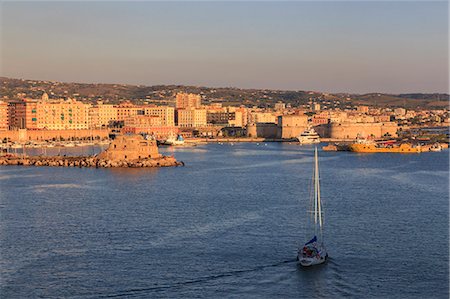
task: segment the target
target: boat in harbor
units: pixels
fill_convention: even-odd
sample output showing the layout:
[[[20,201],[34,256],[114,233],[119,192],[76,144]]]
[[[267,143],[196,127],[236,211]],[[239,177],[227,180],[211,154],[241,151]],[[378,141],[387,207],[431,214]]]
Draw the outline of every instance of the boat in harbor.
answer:
[[[313,128],[308,128],[297,137],[298,140],[301,145],[306,144],[315,144],[320,143],[320,137],[317,133]]]
[[[324,263],[328,258],[328,254],[324,245],[323,230],[323,214],[320,193],[320,183],[318,159],[318,154],[317,147],[315,147],[314,161],[313,184],[314,191],[311,194],[310,198],[311,212],[308,217],[313,225],[313,237],[302,246],[301,245],[298,249],[297,259],[301,266],[307,267]]]
[[[165,145],[175,145],[173,146],[179,145],[183,145],[185,142],[184,138],[180,135],[176,136],[176,138],[174,134],[172,134],[162,143]]]
[[[436,143],[432,145],[431,145],[429,149],[429,151],[434,152],[438,152],[442,151],[443,148],[440,143]]]
[[[407,143],[398,144],[394,143],[361,143],[357,142],[349,145],[349,150],[353,152],[362,153],[421,153],[422,151],[420,145],[415,146],[411,144]]]

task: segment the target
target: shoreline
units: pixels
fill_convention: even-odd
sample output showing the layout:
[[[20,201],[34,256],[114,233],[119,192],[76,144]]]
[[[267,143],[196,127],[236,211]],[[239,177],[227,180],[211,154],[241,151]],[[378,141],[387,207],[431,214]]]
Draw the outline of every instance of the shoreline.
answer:
[[[206,138],[186,138],[184,143],[235,143],[259,143],[268,142],[291,143],[297,143],[300,142],[296,139],[288,139],[266,138],[216,138],[212,139]],[[346,139],[326,138],[322,138],[320,143],[335,142],[354,142],[356,139]]]
[[[40,166],[57,167],[102,168],[143,168],[166,167],[173,167],[184,166],[184,162],[178,161],[173,157],[167,156],[163,156],[159,158],[151,158],[136,160],[115,160],[101,159],[95,156],[28,156],[22,157],[14,155],[4,156],[0,157],[0,166],[7,166],[11,165],[18,166],[34,166],[38,167]]]

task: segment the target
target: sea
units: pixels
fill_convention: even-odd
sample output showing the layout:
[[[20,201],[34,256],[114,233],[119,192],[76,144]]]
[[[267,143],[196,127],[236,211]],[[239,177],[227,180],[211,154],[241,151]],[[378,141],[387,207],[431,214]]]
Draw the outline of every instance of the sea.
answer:
[[[319,148],[319,161],[324,221],[324,241],[329,254],[328,263],[305,269],[296,262],[297,248],[313,237],[308,225],[310,189],[313,170],[313,147],[286,143],[224,143],[175,148],[160,148],[165,155],[172,155],[185,163],[185,167],[142,169],[120,168],[110,169],[0,166],[0,298],[344,298],[449,298],[449,152],[410,154],[359,154],[348,152],[324,152]],[[76,150],[78,154],[95,153],[100,148],[64,149],[66,155]]]

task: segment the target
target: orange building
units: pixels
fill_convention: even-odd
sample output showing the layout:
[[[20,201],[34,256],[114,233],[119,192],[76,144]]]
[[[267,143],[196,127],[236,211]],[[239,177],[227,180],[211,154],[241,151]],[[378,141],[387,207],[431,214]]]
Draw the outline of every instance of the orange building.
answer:
[[[0,101],[0,129],[1,131],[8,130],[9,124],[8,113],[9,115],[8,103],[4,102],[5,101]]]
[[[66,100],[46,101],[39,101],[37,104],[37,126],[39,129],[58,130],[76,129],[80,130],[89,128],[89,110],[90,104],[85,104],[74,99],[70,99]]]
[[[23,129],[34,130],[38,129],[59,130],[82,129],[88,129],[88,123],[89,119],[88,112],[89,104],[84,104],[73,99],[49,101],[45,93],[42,100],[37,100],[25,99],[21,101],[13,102],[9,102],[9,128],[13,130],[18,129]]]
[[[179,127],[203,127],[207,125],[207,114],[205,109],[195,109],[190,108],[186,109],[178,109],[177,112],[177,123]]]
[[[248,114],[248,123],[252,124],[255,123],[276,123],[277,119],[277,116],[271,112],[263,112],[253,111],[249,113]]]
[[[127,160],[129,161],[142,159],[147,158],[160,158],[161,156],[158,151],[156,141],[152,140],[145,140],[142,136],[138,135],[124,135],[116,137],[109,146],[107,150],[99,154],[98,158],[102,159],[115,160]]]
[[[9,128],[14,130],[17,129],[37,129],[38,127],[37,105],[38,101],[30,99],[24,99],[21,101],[10,102],[8,105],[8,109],[9,115],[8,114],[9,122]]]
[[[176,108],[200,108],[201,106],[201,95],[182,93],[177,93],[176,98]]]
[[[174,126],[175,124],[175,110],[173,107],[165,106],[144,106],[143,109],[145,115],[159,117],[161,120],[161,125],[164,126]]]
[[[116,105],[117,113],[117,120],[120,121],[125,121],[126,118],[130,116],[133,116],[138,114],[138,111],[142,109],[141,107],[137,106],[132,103],[128,101],[121,103],[117,106]]]
[[[128,116],[124,121],[124,126],[127,127],[142,128],[156,126],[162,126],[162,120],[161,118],[157,116],[145,115],[136,115],[132,116]]]

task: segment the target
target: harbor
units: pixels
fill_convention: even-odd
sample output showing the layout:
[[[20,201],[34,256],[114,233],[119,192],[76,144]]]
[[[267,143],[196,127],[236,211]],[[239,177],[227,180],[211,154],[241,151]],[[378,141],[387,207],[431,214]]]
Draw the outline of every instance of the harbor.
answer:
[[[3,153],[0,157],[0,165],[31,166],[71,167],[116,168],[116,167],[127,168],[161,167],[184,166],[184,162],[179,162],[172,156],[164,156],[159,153],[158,148],[155,141],[146,140],[140,135],[127,135],[118,137],[111,142],[107,148],[96,155],[82,156],[59,155],[55,156],[40,155],[38,156],[27,156],[24,151],[20,154]]]
[[[187,298],[196,297],[218,298],[217,288],[223,288],[231,297],[277,297],[290,298],[315,297],[311,285],[317,275],[327,280],[321,290],[323,298],[364,298],[367,292],[382,297],[427,297],[431,288],[437,298],[447,297],[448,259],[415,259],[424,249],[416,244],[434,244],[427,249],[430,256],[438,256],[447,244],[448,222],[448,152],[404,155],[392,154],[352,154],[348,152],[323,152],[319,146],[321,190],[324,213],[324,236],[330,260],[320,268],[303,270],[296,262],[297,247],[304,244],[307,235],[308,187],[312,178],[314,156],[313,147],[286,143],[269,143],[265,146],[249,143],[222,144],[210,143],[191,147],[159,147],[160,154],[176,156],[177,161],[186,161],[186,167],[170,168],[140,168],[44,167],[0,166],[0,181],[2,212],[0,223],[3,233],[1,246],[3,289],[4,298],[57,297],[99,297],[103,296]],[[405,281],[413,282],[406,289],[398,287]],[[68,153],[78,151],[76,147],[67,149]],[[434,279],[423,281],[422,275]],[[11,258],[20,262],[10,263]]]

